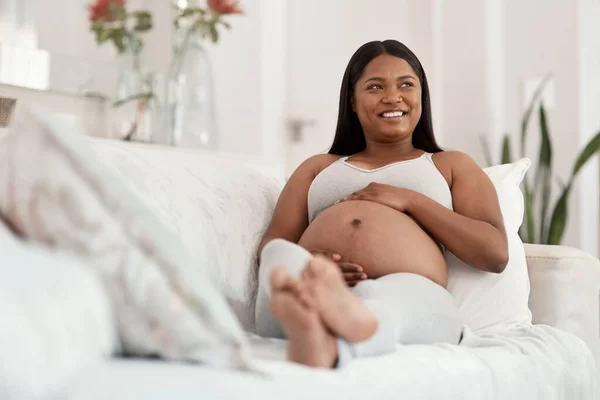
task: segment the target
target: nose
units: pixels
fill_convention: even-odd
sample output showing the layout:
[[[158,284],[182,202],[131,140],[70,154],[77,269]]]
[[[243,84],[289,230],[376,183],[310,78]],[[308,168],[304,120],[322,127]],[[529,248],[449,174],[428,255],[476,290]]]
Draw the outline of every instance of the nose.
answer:
[[[403,100],[398,90],[389,90],[391,91],[386,91],[386,92],[382,98],[382,102],[387,104],[391,104],[398,103],[402,102]]]

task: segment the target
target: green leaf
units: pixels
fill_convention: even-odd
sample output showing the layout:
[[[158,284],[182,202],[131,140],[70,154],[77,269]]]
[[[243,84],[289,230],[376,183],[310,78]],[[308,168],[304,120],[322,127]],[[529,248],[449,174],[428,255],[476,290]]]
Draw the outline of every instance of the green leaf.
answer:
[[[549,74],[542,81],[534,93],[532,98],[523,116],[521,123],[521,157],[524,157],[525,150],[525,146],[527,130],[530,118],[533,112],[533,109],[537,101],[543,92],[543,90],[548,82],[553,75]]]
[[[525,180],[524,187],[524,192],[525,214],[527,234],[527,243],[535,243],[535,226],[533,210],[533,194],[528,184]]]
[[[99,31],[97,35],[97,42],[98,44],[102,44],[113,37],[115,33],[115,31],[111,29],[107,29],[105,30]]]
[[[98,32],[104,29],[104,21],[101,19],[93,22],[91,26],[91,30],[95,32]]]
[[[193,8],[186,8],[181,11],[180,16],[181,17],[183,18],[188,17],[197,13],[197,10]]]
[[[122,53],[126,51],[127,47],[125,33],[123,29],[118,29],[113,31],[112,39],[119,53]]]
[[[568,208],[568,198],[570,193],[571,185],[568,185],[563,192],[556,204],[551,218],[548,236],[547,244],[554,245],[560,245],[564,231],[566,225]]]
[[[542,102],[539,111],[541,139],[541,144],[538,163],[538,167],[536,173],[535,182],[536,192],[540,184],[541,186],[541,198],[540,221],[540,242],[545,244],[546,234],[546,220],[551,194],[551,179],[552,173],[551,169],[552,163],[552,147],[547,122],[545,110]]]
[[[133,13],[136,19],[136,25],[134,26],[134,30],[138,32],[143,32],[148,30],[152,28],[152,17],[150,13],[144,11],[140,11],[140,12]]]
[[[152,28],[152,24],[151,20],[138,20],[136,24],[133,29],[138,32],[144,32],[149,30]]]
[[[541,140],[541,145],[538,165],[540,166],[551,167],[552,159],[552,150],[551,141],[548,128],[546,116],[545,109],[542,102],[539,111],[540,124]]]
[[[133,13],[134,16],[139,19],[141,18],[146,19],[152,19],[152,16],[150,12],[144,11],[137,11]]]
[[[493,163],[493,160],[492,160],[490,148],[489,143],[486,136],[484,135],[480,135],[480,142],[482,149],[486,165],[490,167]]]
[[[218,41],[219,35],[218,30],[217,30],[215,25],[211,23],[210,28],[210,34],[212,42],[215,43]]]
[[[231,25],[227,22],[223,20],[219,20],[219,21],[225,28],[229,30],[230,28],[231,30]]]
[[[575,163],[572,175],[574,179],[580,170],[594,154],[600,150],[600,132],[598,132],[587,144],[579,155]]]
[[[502,148],[501,163],[503,164],[507,164],[512,162],[511,148],[510,141],[510,136],[507,134],[505,134],[502,141]]]
[[[109,3],[108,9],[111,15],[117,20],[122,21],[126,19],[127,15],[126,11],[124,7],[120,7],[114,0]]]
[[[568,198],[576,176],[581,169],[594,154],[600,150],[600,131],[588,142],[578,157],[575,163],[571,177],[556,205],[551,218],[548,236],[547,244],[559,245],[562,239],[566,225],[568,214]]]

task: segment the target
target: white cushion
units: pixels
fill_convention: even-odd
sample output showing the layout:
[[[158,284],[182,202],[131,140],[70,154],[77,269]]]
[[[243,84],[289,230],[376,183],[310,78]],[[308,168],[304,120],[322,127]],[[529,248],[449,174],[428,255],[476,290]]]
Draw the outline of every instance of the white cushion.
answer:
[[[92,269],[75,258],[52,252],[16,239],[0,220],[0,399],[63,398],[71,380],[84,368],[100,363],[114,353],[118,344],[109,299],[99,278]]]
[[[248,365],[245,356],[246,342],[241,328],[222,296],[214,288],[202,267],[195,263],[177,237],[161,225],[150,211],[132,195],[126,186],[95,159],[95,154],[83,140],[80,134],[51,114],[25,108],[20,105],[11,131],[0,146],[0,208],[12,225],[30,239],[50,246],[75,252],[92,265],[103,278],[114,306],[123,349],[126,353],[145,355],[159,355],[170,359],[199,361],[214,365],[241,367]]]
[[[139,196],[155,215],[176,232],[199,264],[207,269],[212,281],[225,296],[245,329],[254,332],[254,297],[257,285],[256,264],[257,247],[270,220],[283,183],[277,172],[257,159],[240,155],[226,155],[190,149],[169,148],[106,140],[92,140],[93,148],[111,170],[133,191]]]
[[[502,274],[494,274],[480,271],[467,265],[449,252],[447,259],[449,271],[448,289],[455,299],[464,323],[474,330],[500,325],[515,324],[531,324],[531,313],[528,307],[528,300],[530,287],[524,248],[518,232],[523,219],[524,209],[523,197],[519,186],[532,162],[527,157],[513,163],[495,166],[484,169],[496,188],[507,232],[509,249],[509,263]]]

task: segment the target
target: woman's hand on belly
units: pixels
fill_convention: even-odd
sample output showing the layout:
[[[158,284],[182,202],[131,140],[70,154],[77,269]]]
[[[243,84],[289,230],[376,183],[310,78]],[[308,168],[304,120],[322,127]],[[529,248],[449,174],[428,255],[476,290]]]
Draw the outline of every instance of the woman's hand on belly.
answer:
[[[363,267],[357,264],[344,261],[342,256],[336,253],[319,249],[307,249],[313,256],[321,256],[329,259],[333,261],[338,264],[349,287],[355,286],[359,282],[363,280],[367,279],[367,275],[363,271]]]
[[[408,208],[414,197],[414,191],[389,185],[372,182],[364,188],[336,202],[336,204],[342,202],[355,200],[370,201],[382,204],[404,213]]]

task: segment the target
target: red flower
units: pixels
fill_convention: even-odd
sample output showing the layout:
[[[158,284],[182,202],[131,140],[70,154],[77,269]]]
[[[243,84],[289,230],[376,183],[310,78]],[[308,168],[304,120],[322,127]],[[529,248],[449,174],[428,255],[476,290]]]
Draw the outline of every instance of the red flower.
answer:
[[[114,21],[115,17],[111,12],[109,8],[111,3],[120,8],[125,8],[125,0],[96,0],[95,4],[91,4],[88,8],[90,13],[90,21],[94,22],[101,19],[109,22]]]
[[[243,14],[243,10],[240,8],[238,0],[208,0],[207,3],[210,8],[220,14]]]

